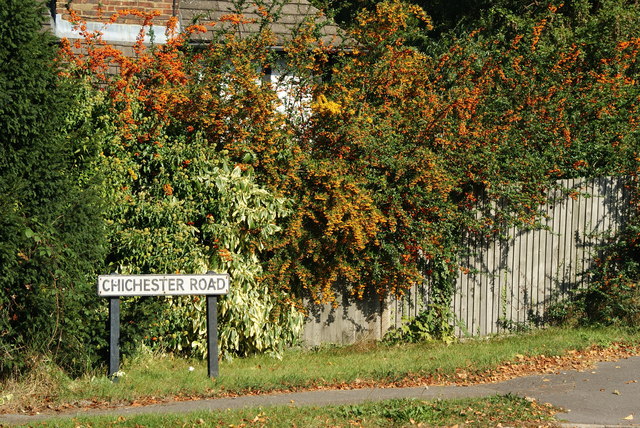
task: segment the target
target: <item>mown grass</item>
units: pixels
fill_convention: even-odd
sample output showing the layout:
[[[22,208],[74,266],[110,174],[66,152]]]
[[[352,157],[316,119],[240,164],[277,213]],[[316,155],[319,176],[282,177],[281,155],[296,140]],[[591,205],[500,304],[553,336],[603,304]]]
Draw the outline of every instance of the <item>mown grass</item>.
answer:
[[[311,350],[290,350],[279,360],[265,355],[220,362],[220,378],[214,380],[208,379],[206,362],[176,358],[169,355],[141,354],[134,358],[125,360],[122,367],[124,374],[115,384],[102,373],[89,374],[77,379],[70,379],[53,367],[48,366],[27,378],[1,385],[0,397],[11,396],[0,409],[37,407],[47,403],[56,406],[65,403],[78,404],[88,401],[105,402],[109,403],[171,399],[177,396],[210,397],[287,389],[302,389],[322,385],[392,382],[435,374],[454,375],[461,367],[469,373],[481,373],[522,356],[554,356],[596,345],[606,346],[614,342],[640,344],[640,332],[613,328],[587,329],[563,329],[553,328],[526,334],[481,340],[472,340],[447,345],[440,343],[409,344],[394,346],[379,344],[363,344],[345,347],[328,347]]]
[[[157,427],[166,426],[189,427],[307,427],[374,427],[421,426],[449,426],[457,424],[468,426],[495,426],[499,424],[511,426],[531,426],[552,425],[554,409],[538,405],[519,397],[507,395],[476,399],[424,401],[412,399],[399,399],[358,405],[313,407],[293,407],[287,406],[219,411],[202,411],[185,414],[150,415],[128,416],[104,416],[58,419],[31,425],[37,427]]]

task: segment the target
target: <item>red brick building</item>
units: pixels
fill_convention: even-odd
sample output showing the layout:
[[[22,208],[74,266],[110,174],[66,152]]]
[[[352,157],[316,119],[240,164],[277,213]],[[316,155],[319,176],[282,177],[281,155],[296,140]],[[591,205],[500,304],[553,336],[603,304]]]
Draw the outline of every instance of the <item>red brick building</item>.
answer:
[[[107,25],[103,24],[116,12],[127,9],[134,9],[145,12],[157,11],[159,15],[155,20],[153,35],[155,43],[162,43],[166,40],[164,23],[172,16],[178,17],[179,25],[183,28],[197,21],[201,23],[218,20],[222,16],[239,12],[232,1],[204,0],[162,0],[158,1],[126,0],[47,0],[52,32],[58,37],[75,38],[77,34],[73,29],[67,7],[73,9],[86,21],[88,29],[103,31],[103,39],[113,44],[126,45],[135,42],[140,30],[141,19],[134,17],[119,20],[113,24]],[[271,25],[280,42],[307,18],[319,16],[319,11],[309,4],[307,0],[289,0],[284,5],[275,7],[279,12],[277,21]],[[328,41],[336,35],[338,29],[330,24],[322,29]],[[242,10],[246,17],[257,17],[255,6]],[[251,25],[247,23],[245,31],[252,32]],[[271,5],[276,2],[266,2]]]

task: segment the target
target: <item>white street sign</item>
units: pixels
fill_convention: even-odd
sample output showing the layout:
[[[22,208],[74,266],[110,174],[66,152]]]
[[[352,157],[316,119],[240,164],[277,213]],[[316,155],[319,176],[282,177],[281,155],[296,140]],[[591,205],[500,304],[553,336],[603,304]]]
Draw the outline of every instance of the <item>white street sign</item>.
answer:
[[[98,277],[97,288],[99,296],[109,297],[122,296],[167,296],[190,295],[221,295],[229,293],[229,274],[204,274],[202,275],[102,275]]]

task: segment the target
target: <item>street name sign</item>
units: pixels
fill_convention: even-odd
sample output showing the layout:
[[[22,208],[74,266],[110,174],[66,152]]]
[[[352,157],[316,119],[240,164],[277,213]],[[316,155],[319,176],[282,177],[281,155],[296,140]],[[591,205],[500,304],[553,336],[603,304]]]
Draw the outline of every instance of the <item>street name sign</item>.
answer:
[[[228,274],[209,273],[200,275],[121,275],[115,274],[98,276],[97,287],[98,296],[109,298],[109,363],[108,376],[117,381],[116,375],[119,371],[120,357],[119,347],[120,335],[120,297],[133,296],[163,296],[206,295],[206,314],[207,336],[208,370],[210,379],[219,375],[218,358],[217,329],[217,296],[228,294],[230,281]]]
[[[169,296],[192,295],[223,295],[229,293],[229,274],[204,274],[202,275],[99,275],[97,285],[98,295],[103,297],[142,296]]]

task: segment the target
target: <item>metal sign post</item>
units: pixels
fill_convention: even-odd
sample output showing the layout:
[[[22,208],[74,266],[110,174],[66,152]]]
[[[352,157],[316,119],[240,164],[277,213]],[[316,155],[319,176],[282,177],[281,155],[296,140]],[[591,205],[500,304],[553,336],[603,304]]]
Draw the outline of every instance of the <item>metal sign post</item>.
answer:
[[[115,381],[118,379],[115,375],[119,370],[119,350],[120,328],[120,301],[119,297],[111,297],[109,300],[109,328],[110,332],[109,345],[109,360],[108,377]]]
[[[98,295],[104,297],[109,297],[109,328],[110,332],[109,347],[109,362],[108,375],[113,381],[117,381],[117,373],[119,369],[120,309],[120,296],[169,296],[192,295],[205,295],[207,299],[206,304],[207,332],[208,370],[209,377],[214,378],[219,375],[217,330],[217,296],[227,294],[230,286],[229,275],[210,272],[204,275],[102,275],[98,277],[97,287]]]
[[[215,378],[219,375],[218,352],[217,321],[217,296],[214,295],[206,297],[207,331],[208,370],[208,376],[211,378]]]

